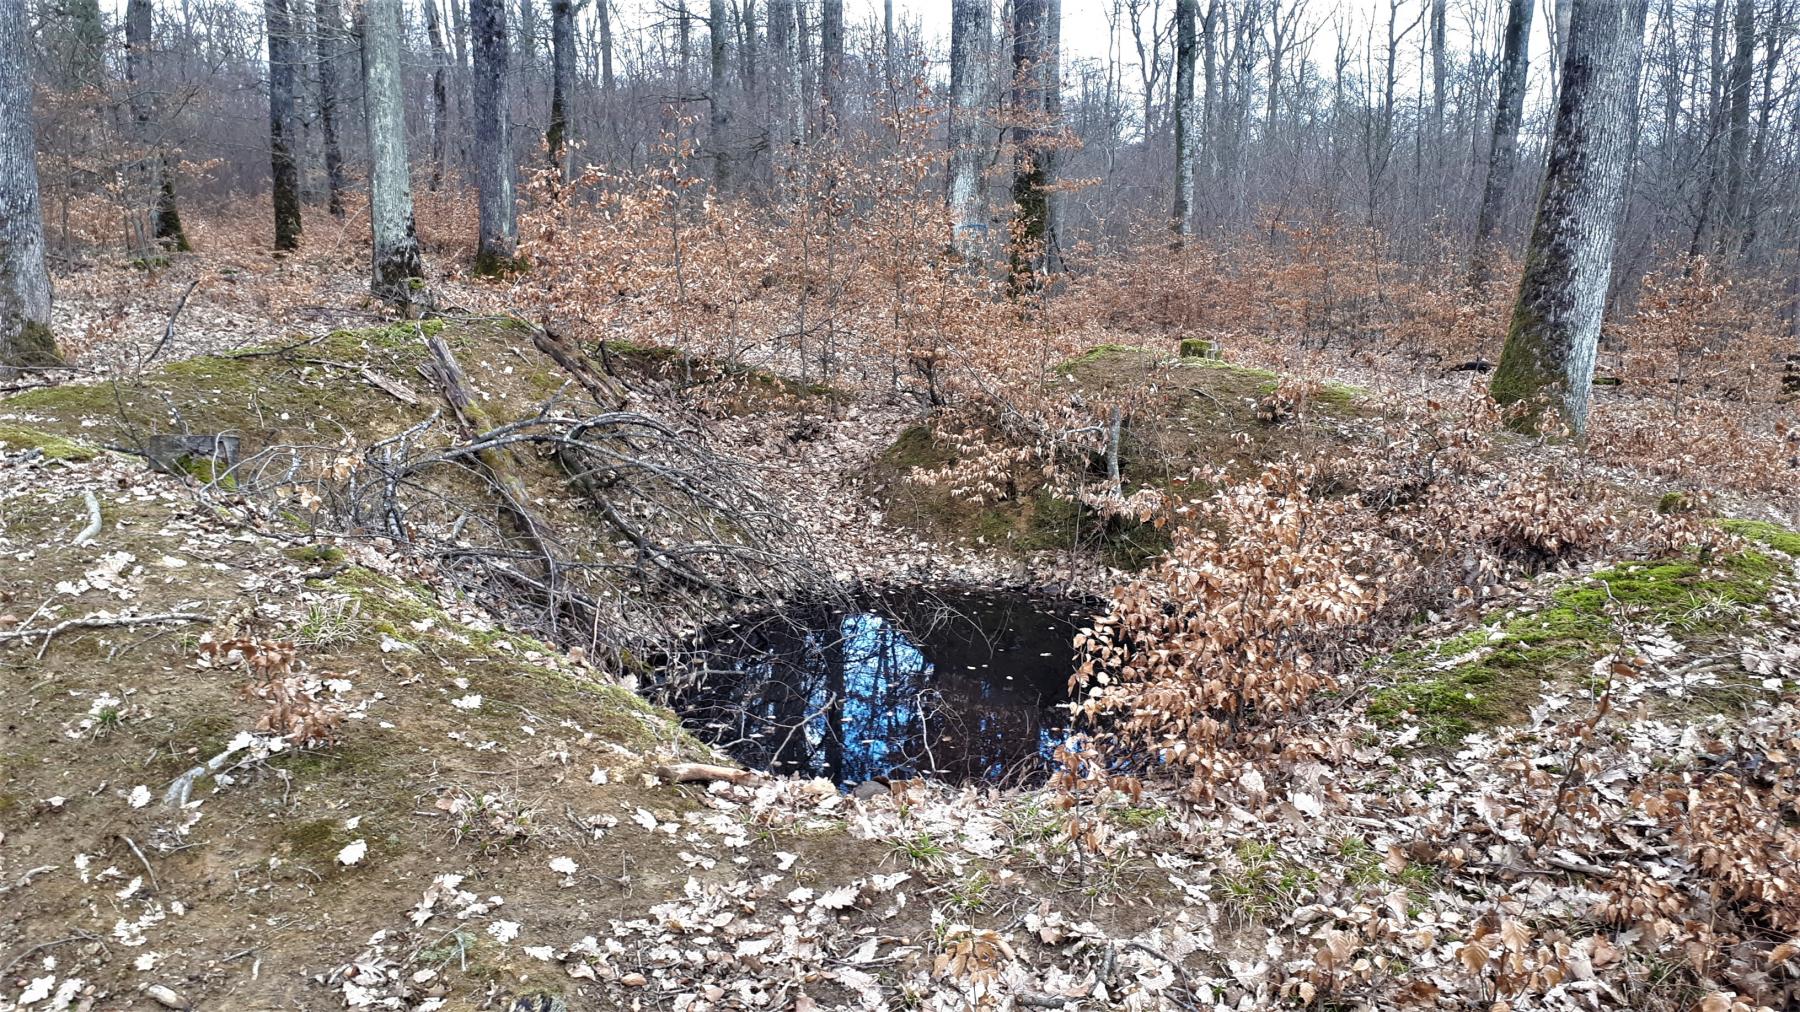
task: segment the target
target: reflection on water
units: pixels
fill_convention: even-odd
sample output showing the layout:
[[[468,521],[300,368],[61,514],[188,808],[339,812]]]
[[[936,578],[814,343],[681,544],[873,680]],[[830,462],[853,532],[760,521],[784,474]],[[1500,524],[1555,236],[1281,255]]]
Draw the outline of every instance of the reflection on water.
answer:
[[[671,704],[692,728],[748,765],[783,772],[806,772],[848,785],[880,776],[933,776],[952,781],[1030,777],[1067,732],[1067,683],[1073,668],[1072,639],[1081,622],[1075,611],[1021,594],[984,591],[910,596],[855,610],[829,605],[804,606],[721,629],[676,665],[682,690],[671,693]]]

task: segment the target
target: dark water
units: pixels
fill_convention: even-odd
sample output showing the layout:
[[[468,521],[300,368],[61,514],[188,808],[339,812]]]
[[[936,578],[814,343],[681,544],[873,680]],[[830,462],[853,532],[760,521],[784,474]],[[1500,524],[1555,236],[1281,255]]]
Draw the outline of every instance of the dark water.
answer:
[[[1075,663],[1072,639],[1085,617],[1068,603],[997,591],[939,592],[858,603],[804,605],[714,631],[697,650],[677,660],[670,703],[690,728],[749,766],[785,773],[811,773],[847,786],[880,776],[930,776],[950,781],[1033,779],[1043,776],[1043,761],[1068,732],[1067,684]]]

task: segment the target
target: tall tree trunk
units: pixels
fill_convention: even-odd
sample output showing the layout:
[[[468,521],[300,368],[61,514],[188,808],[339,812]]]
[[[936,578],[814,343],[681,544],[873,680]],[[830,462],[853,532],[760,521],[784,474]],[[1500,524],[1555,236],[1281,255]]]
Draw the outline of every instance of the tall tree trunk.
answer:
[[[728,97],[726,93],[729,70],[728,25],[726,0],[709,0],[709,82],[707,96],[709,115],[708,143],[714,159],[714,184],[717,191],[723,194],[728,188],[731,178]]]
[[[151,0],[128,0],[126,11],[126,72],[136,142],[143,147],[141,175],[148,191],[154,193],[151,221],[152,237],[165,249],[183,252],[190,250],[176,202],[173,168],[168,150],[153,134],[152,123],[155,107],[150,79],[153,63],[153,10]]]
[[[68,69],[75,84],[81,87],[104,89],[106,85],[105,72],[106,29],[98,0],[69,0],[62,6],[68,20],[72,44],[71,61]]]
[[[1522,404],[1513,426],[1529,432],[1544,428],[1544,398],[1554,398],[1562,422],[1578,435],[1585,430],[1599,337],[1608,290],[1630,152],[1636,128],[1637,84],[1648,0],[1575,0],[1568,34],[1554,134],[1522,281],[1502,357],[1491,384],[1492,395],[1503,405]]]
[[[401,71],[401,0],[365,0],[361,27],[367,126],[371,163],[370,201],[372,232],[372,290],[387,302],[404,305],[414,302],[414,289],[424,272],[415,230],[407,151]]]
[[[949,204],[954,246],[967,257],[982,256],[987,245],[988,217],[983,180],[983,148],[981,140],[981,123],[988,96],[986,80],[990,57],[991,29],[989,0],[954,0],[952,8],[950,85],[951,99],[949,130]]]
[[[1725,203],[1719,235],[1721,252],[1740,253],[1743,237],[1748,234],[1746,200],[1749,171],[1748,154],[1750,135],[1750,104],[1754,47],[1754,0],[1737,0],[1734,21],[1735,47],[1728,75],[1728,109],[1729,121],[1726,162]]]
[[[1509,0],[1508,17],[1504,31],[1497,104],[1493,124],[1486,179],[1479,208],[1471,261],[1470,284],[1476,291],[1485,288],[1491,278],[1495,237],[1505,198],[1518,164],[1518,133],[1521,126],[1529,60],[1529,42],[1534,0]]]
[[[1176,57],[1173,105],[1175,175],[1171,228],[1179,247],[1192,232],[1195,191],[1194,160],[1194,118],[1197,0],[1175,0]]]
[[[552,36],[552,96],[546,140],[550,158],[565,180],[569,177],[569,165],[566,153],[568,129],[568,106],[573,94],[575,67],[574,0],[551,0]]]
[[[599,37],[601,68],[601,83],[603,92],[609,96],[615,91],[614,66],[614,42],[609,7],[610,0],[595,0],[597,24]]]
[[[1444,114],[1446,103],[1447,59],[1446,44],[1447,22],[1447,0],[1430,0],[1429,27],[1432,85],[1431,142],[1434,146],[1434,161],[1442,150]]]
[[[297,250],[302,230],[299,169],[292,149],[295,122],[295,80],[296,58],[293,24],[287,0],[264,0],[269,66],[270,144],[276,250]]]
[[[448,128],[447,59],[436,0],[422,0],[432,61],[431,86],[432,110],[432,129],[430,143],[431,171],[427,189],[436,192],[442,184],[446,162],[446,148]]]
[[[516,213],[514,191],[514,170],[507,100],[508,47],[505,0],[469,0],[473,57],[473,94],[479,214],[479,228],[475,270],[481,274],[497,274],[513,268],[516,251]]]
[[[316,0],[315,10],[316,24],[315,41],[319,66],[318,106],[328,190],[328,208],[333,217],[342,217],[344,213],[343,197],[346,187],[339,137],[339,127],[337,115],[340,74],[337,59],[344,45],[340,0]]]
[[[52,289],[44,258],[44,243],[35,157],[35,139],[32,116],[32,86],[29,23],[20,10],[0,19],[0,376],[14,367],[43,367],[61,362],[50,327]]]
[[[820,80],[820,92],[827,123],[832,125],[842,114],[841,105],[843,100],[845,84],[842,79],[844,68],[844,37],[843,0],[822,0],[821,33],[822,66]]]
[[[882,43],[883,77],[885,87],[891,98],[895,92],[894,61],[894,0],[883,0],[883,28]]]
[[[798,50],[798,30],[794,0],[770,0],[768,11],[768,40],[773,79],[771,90],[771,135],[780,146],[779,150],[787,152],[804,141],[806,117],[802,99],[802,71]]]
[[[1054,154],[1046,140],[1060,105],[1057,83],[1058,0],[1014,0],[1013,104],[1018,123],[1014,131],[1015,158],[1013,192],[1015,211],[1014,244],[1011,256],[1014,290],[1019,291],[1034,287],[1047,267],[1053,232],[1050,187],[1054,180]]]

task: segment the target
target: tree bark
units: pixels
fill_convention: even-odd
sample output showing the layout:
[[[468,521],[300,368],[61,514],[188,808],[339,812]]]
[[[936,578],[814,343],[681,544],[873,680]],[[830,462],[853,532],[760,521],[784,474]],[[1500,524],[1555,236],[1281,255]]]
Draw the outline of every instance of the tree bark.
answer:
[[[473,94],[479,214],[479,229],[475,269],[479,274],[503,273],[515,266],[517,228],[514,189],[514,171],[507,98],[508,47],[505,0],[469,0],[473,57]]]
[[[287,0],[264,0],[269,65],[270,143],[276,250],[297,250],[302,231],[300,186],[297,162],[292,147],[296,120],[295,89],[296,50],[293,23]]]
[[[407,151],[401,71],[401,0],[365,0],[361,30],[367,114],[366,119],[371,162],[372,288],[375,294],[388,302],[404,305],[415,302],[415,289],[424,272],[415,230]]]
[[[821,11],[821,33],[822,66],[820,78],[820,91],[826,123],[833,126],[842,113],[840,106],[843,100],[845,83],[842,79],[844,68],[844,39],[843,0],[823,0]]]
[[[981,125],[988,94],[986,82],[990,56],[991,35],[990,0],[954,0],[952,8],[949,131],[949,208],[955,248],[968,257],[982,257],[987,246],[988,217],[983,180],[983,148],[981,140]]]
[[[343,27],[339,0],[316,0],[315,10],[316,24],[315,41],[319,66],[318,106],[328,190],[328,209],[335,218],[344,215],[343,197],[346,187],[339,136],[339,126],[337,117],[340,74],[337,61],[343,45]]]
[[[614,67],[614,42],[609,7],[610,0],[595,0],[601,64],[601,84],[604,94],[611,95],[615,90]]]
[[[52,289],[44,258],[44,244],[35,156],[29,23],[20,10],[0,19],[0,376],[17,367],[40,367],[58,364],[61,360],[50,328]]]
[[[1471,261],[1470,286],[1479,292],[1491,281],[1494,235],[1497,230],[1503,203],[1518,164],[1518,134],[1522,121],[1529,60],[1529,41],[1534,0],[1509,0],[1508,17],[1504,31],[1497,104],[1493,124],[1486,179],[1479,208]]]
[[[1016,122],[1013,139],[1015,150],[1013,197],[1015,214],[1011,260],[1014,293],[1034,287],[1046,267],[1052,233],[1051,186],[1054,180],[1054,154],[1045,141],[1061,100],[1056,90],[1055,22],[1059,7],[1056,0],[1014,0],[1013,103]]]
[[[1734,21],[1735,47],[1728,75],[1728,112],[1729,120],[1726,161],[1725,203],[1719,235],[1721,252],[1741,253],[1743,237],[1749,233],[1746,220],[1750,211],[1746,201],[1749,174],[1748,157],[1750,134],[1750,104],[1755,36],[1755,0],[1737,0]]]
[[[1175,0],[1176,56],[1173,105],[1175,174],[1173,205],[1170,224],[1178,248],[1191,235],[1195,194],[1194,159],[1194,97],[1195,88],[1197,0]]]
[[[803,87],[802,72],[798,49],[798,28],[794,0],[770,0],[768,8],[768,47],[772,64],[771,111],[771,135],[780,146],[780,150],[791,150],[805,140],[806,116],[802,98]]]
[[[725,0],[709,0],[709,81],[707,95],[709,118],[708,144],[713,156],[715,189],[720,193],[726,192],[731,181],[730,114],[726,91],[729,71],[728,31],[729,25]]]
[[[186,253],[191,249],[182,224],[176,200],[172,163],[168,150],[153,134],[152,121],[156,106],[151,78],[153,64],[153,9],[151,0],[128,0],[126,11],[126,74],[136,142],[143,147],[141,176],[148,192],[154,192],[151,220],[152,237],[165,249]]]
[[[422,0],[432,61],[431,84],[432,112],[432,128],[430,144],[431,172],[428,183],[428,189],[435,192],[441,187],[445,171],[447,135],[448,131],[447,58],[437,6],[438,0]]]
[[[1578,436],[1585,431],[1596,355],[1607,295],[1637,111],[1637,83],[1648,0],[1574,0],[1566,47],[1554,134],[1520,290],[1501,359],[1490,391],[1501,405],[1523,405],[1511,424],[1522,431],[1544,431],[1546,407],[1556,409],[1562,423]]]
[[[569,178],[569,166],[566,150],[568,139],[568,105],[573,94],[575,69],[574,0],[551,0],[552,38],[552,96],[546,140],[550,158],[565,181]]]

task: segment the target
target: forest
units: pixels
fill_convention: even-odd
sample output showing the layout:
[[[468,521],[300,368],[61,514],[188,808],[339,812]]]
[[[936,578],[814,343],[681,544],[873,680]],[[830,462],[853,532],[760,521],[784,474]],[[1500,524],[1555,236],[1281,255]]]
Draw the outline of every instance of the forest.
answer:
[[[670,1010],[1391,1009],[1768,1012],[1800,1007],[1800,2],[1780,0],[0,0],[0,1009]]]

